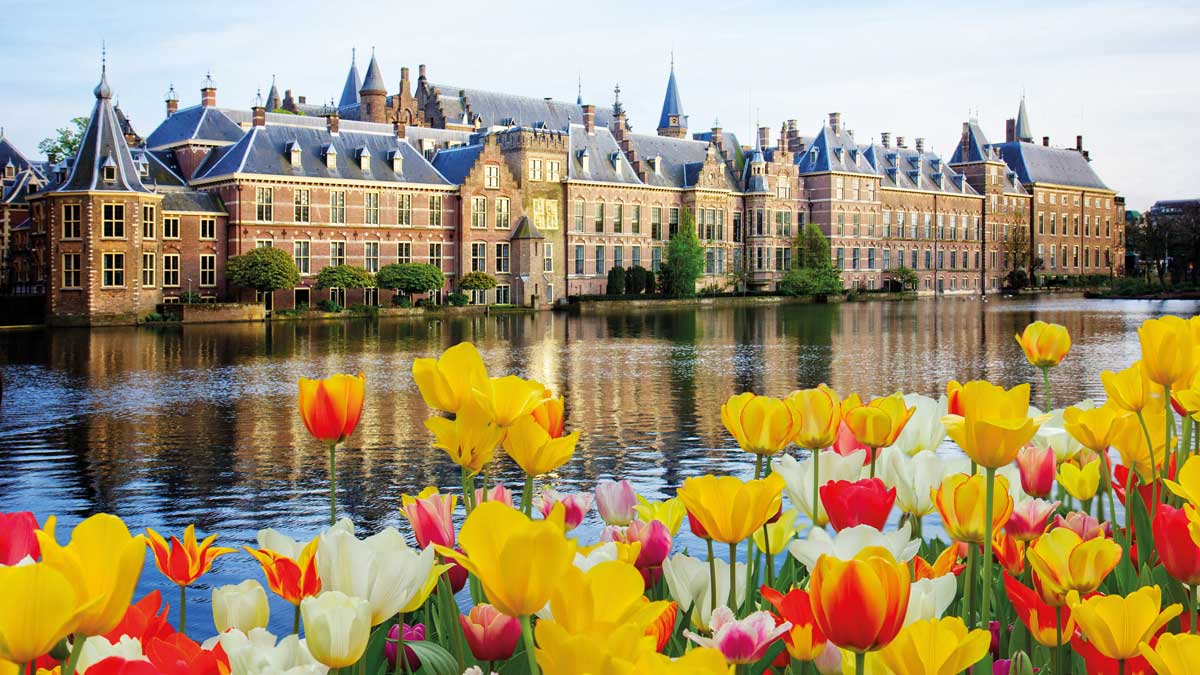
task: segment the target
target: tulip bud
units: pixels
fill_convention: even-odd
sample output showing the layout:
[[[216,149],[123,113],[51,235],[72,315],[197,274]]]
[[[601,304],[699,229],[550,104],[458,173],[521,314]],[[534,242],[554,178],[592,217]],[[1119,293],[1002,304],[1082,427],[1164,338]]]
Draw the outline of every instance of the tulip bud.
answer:
[[[496,608],[488,604],[480,604],[473,607],[467,615],[459,615],[459,621],[463,630],[467,644],[473,656],[480,661],[502,661],[511,657],[521,636],[521,626],[517,619],[500,613]]]
[[[1018,452],[1017,461],[1023,490],[1029,495],[1033,497],[1043,498],[1049,495],[1054,486],[1056,478],[1056,457],[1052,448],[1039,448],[1033,445],[1027,445]]]
[[[556,504],[562,504],[565,510],[564,522],[567,531],[573,529],[578,526],[591,508],[594,497],[589,493],[576,493],[572,494],[562,493],[552,489],[544,489],[541,494],[537,505],[543,516],[548,518],[551,511]]]
[[[636,512],[637,498],[631,483],[627,480],[614,481],[606,480],[598,483],[595,490],[596,507],[606,524],[625,527],[634,519]]]
[[[410,625],[404,624],[403,629],[405,648],[405,657],[409,672],[416,673],[422,665],[417,653],[407,644],[412,641],[424,641],[426,636],[425,626],[421,624]],[[400,625],[392,625],[388,632],[387,639],[385,643],[385,656],[390,668],[395,669],[398,653],[398,639],[400,632]]]
[[[63,638],[49,653],[52,658],[59,661],[65,661],[69,658],[71,647],[66,638]]]
[[[222,586],[212,591],[212,608],[215,626],[219,634],[233,628],[248,633],[255,628],[266,628],[269,618],[269,606],[267,596],[261,584],[254,580],[246,580],[239,584]]]
[[[1009,675],[1033,675],[1034,669],[1030,658],[1024,651],[1019,651],[1013,654],[1010,663]]]
[[[303,620],[307,647],[317,661],[330,668],[342,668],[356,663],[365,652],[371,629],[371,611],[369,603],[364,599],[348,596],[338,591],[326,591],[319,595],[305,598],[300,605]]]

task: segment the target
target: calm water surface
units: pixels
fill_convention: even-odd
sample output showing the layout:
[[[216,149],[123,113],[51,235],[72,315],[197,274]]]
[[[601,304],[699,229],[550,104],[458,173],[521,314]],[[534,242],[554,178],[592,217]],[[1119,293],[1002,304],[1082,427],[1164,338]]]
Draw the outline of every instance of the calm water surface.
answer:
[[[32,510],[40,520],[58,514],[60,538],[83,517],[98,512],[117,513],[136,531],[147,526],[175,535],[194,522],[201,534],[218,533],[221,546],[253,545],[257,529],[271,527],[309,539],[327,522],[327,461],[324,449],[308,437],[295,409],[296,378],[362,370],[368,383],[363,421],[338,458],[339,508],[368,533],[391,524],[404,530],[397,508],[401,494],[429,485],[458,486],[458,468],[432,447],[422,422],[429,414],[409,374],[414,357],[433,356],[463,339],[475,342],[493,374],[513,373],[538,379],[566,397],[569,428],[584,431],[579,449],[551,481],[563,491],[590,490],[598,478],[626,477],[648,498],[669,497],[685,477],[705,473],[751,473],[753,464],[722,429],[718,407],[730,394],[746,391],[777,395],[826,382],[843,394],[882,395],[896,390],[937,395],[948,379],[987,379],[1009,386],[1034,379],[1034,401],[1042,400],[1036,371],[1026,363],[1012,335],[1036,318],[1065,324],[1075,340],[1070,358],[1054,372],[1055,397],[1061,403],[1103,395],[1099,371],[1127,366],[1138,355],[1137,325],[1150,316],[1197,313],[1197,302],[1109,301],[1057,298],[1025,300],[954,299],[661,312],[575,317],[547,313],[423,321],[399,320],[106,329],[0,333],[0,365],[6,386],[0,408],[0,511]],[[220,559],[191,594],[190,630],[197,637],[214,633],[208,605],[211,587],[262,576],[255,562],[241,551]],[[291,608],[273,597],[272,629],[278,634],[291,630]],[[167,585],[148,558],[138,595]],[[520,470],[502,458],[491,476],[517,488]],[[592,541],[600,519],[593,512],[582,537]],[[699,547],[682,534],[675,550]]]

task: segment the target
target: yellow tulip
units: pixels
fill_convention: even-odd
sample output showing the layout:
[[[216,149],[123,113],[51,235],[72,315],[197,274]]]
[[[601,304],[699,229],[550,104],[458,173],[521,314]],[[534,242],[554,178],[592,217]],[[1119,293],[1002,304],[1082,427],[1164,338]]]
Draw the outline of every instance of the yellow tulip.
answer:
[[[1138,330],[1142,353],[1142,364],[1148,378],[1152,381],[1164,387],[1183,383],[1193,372],[1196,366],[1196,344],[1188,321],[1174,316],[1167,316],[1162,318],[1146,320]]]
[[[555,586],[549,603],[554,622],[571,634],[604,633],[623,625],[640,626],[643,633],[667,607],[668,601],[648,602],[644,600],[645,582],[640,572],[631,564],[619,561],[600,562],[585,573],[572,565]]]
[[[453,420],[441,417],[432,417],[425,421],[425,427],[435,435],[434,446],[445,451],[453,462],[476,473],[492,459],[495,448],[500,442],[505,431],[480,414],[465,413]]]
[[[1056,607],[1065,605],[1068,593],[1073,591],[1085,595],[1096,590],[1121,559],[1122,548],[1110,539],[1099,537],[1085,541],[1075,532],[1065,527],[1059,527],[1051,530],[1039,538],[1027,550],[1028,559],[1037,581],[1035,585],[1046,604]]]
[[[638,495],[638,503],[635,509],[638,519],[647,522],[658,520],[664,524],[673,537],[678,533],[687,510],[682,501],[678,497],[656,502],[652,502]]]
[[[1121,660],[1133,658],[1139,655],[1139,645],[1150,640],[1162,627],[1182,612],[1182,606],[1177,603],[1161,610],[1161,591],[1157,585],[1142,587],[1124,597],[1116,595],[1096,596],[1080,602],[1078,592],[1070,595],[1071,614],[1084,636],[1100,653],[1109,658]]]
[[[422,607],[435,588],[440,577],[448,570],[454,567],[452,564],[434,564],[431,568],[428,576],[425,582],[408,604],[401,608],[399,612],[405,614],[416,611]]]
[[[490,421],[503,428],[509,427],[522,417],[528,415],[548,397],[544,386],[536,381],[524,379],[513,375],[501,377],[493,377],[477,386],[474,392],[476,403]]]
[[[968,630],[961,618],[952,616],[947,618],[918,621],[905,627],[892,642],[882,649],[879,654],[885,665],[896,675],[925,675],[931,673],[957,673],[966,671],[985,656],[991,644],[990,632],[984,629]]]
[[[643,672],[660,672],[637,669],[639,662],[655,658],[655,638],[646,634],[635,625],[625,625],[604,633],[572,634],[555,621],[538,621],[535,629],[536,641],[536,659],[543,675],[632,675]]]
[[[1110,400],[1104,406],[1084,410],[1073,406],[1066,409],[1063,414],[1065,430],[1082,445],[1096,453],[1106,453],[1111,443],[1116,421],[1128,413],[1118,407]]]
[[[101,635],[113,629],[121,620],[129,606],[145,560],[146,543],[143,535],[131,536],[122,519],[109,514],[97,514],[84,520],[74,528],[67,546],[60,546],[55,539],[56,519],[51,516],[42,530],[36,532],[45,564],[55,568],[70,580],[78,595],[78,603],[89,608],[79,615],[77,631],[86,635]]]
[[[1195,381],[1193,380],[1191,388],[1173,391],[1172,395],[1174,400],[1191,416],[1195,419],[1200,419],[1196,416],[1200,413],[1200,388],[1195,388]]]
[[[1194,506],[1200,505],[1200,455],[1192,455],[1183,465],[1178,472],[1176,481],[1164,478],[1163,482],[1174,494],[1189,502]]]
[[[1109,403],[1123,410],[1136,413],[1150,407],[1161,407],[1162,388],[1150,380],[1143,366],[1143,361],[1134,361],[1131,366],[1119,371],[1102,371],[1101,378]]]
[[[1065,462],[1059,467],[1058,481],[1070,495],[1081,501],[1085,501],[1093,498],[1098,490],[1100,481],[1101,460],[1097,458],[1081,468],[1070,462]]]
[[[77,630],[82,615],[92,610],[104,600],[99,597],[87,597],[83,591],[76,593],[75,579],[46,563],[38,563],[22,566],[0,567],[0,659],[23,664],[47,653],[60,641]]]
[[[691,516],[696,518],[713,540],[729,544],[735,544],[744,540],[779,512],[782,501],[782,492],[785,482],[778,473],[770,473],[766,478],[746,481],[730,476],[717,477],[710,475],[688,478],[678,490],[678,495]]]
[[[842,417],[841,402],[836,393],[826,385],[822,384],[816,388],[794,391],[784,400],[795,416],[796,433],[794,441],[798,446],[809,449],[819,449],[831,446],[834,442]]]
[[[795,523],[800,513],[792,508],[784,511],[778,520],[765,526],[767,533],[765,538],[761,527],[752,534],[753,541],[760,551],[774,555],[780,553],[795,536],[798,530]]]
[[[543,426],[538,423],[532,415],[526,415],[515,422],[507,431],[504,438],[504,447],[508,454],[528,476],[538,476],[554,470],[569,460],[573,454],[580,434],[576,432],[557,438],[552,437]]]
[[[950,408],[961,410],[961,414],[949,414],[942,418],[947,434],[970,458],[983,467],[996,469],[1012,463],[1021,448],[1032,439],[1041,422],[1028,417],[1029,403],[1029,384],[1023,384],[1008,390],[985,381],[978,380],[965,383],[954,395],[956,404]]]
[[[729,675],[733,670],[733,666],[727,665],[725,658],[718,649],[701,647],[692,649],[677,659],[671,659],[665,655],[655,653],[645,655],[635,666],[634,673],[654,673],[658,675]]]
[[[721,407],[721,421],[742,450],[759,455],[775,455],[791,443],[795,435],[796,421],[794,410],[779,399],[746,392],[729,398]]]
[[[471,342],[463,342],[448,348],[438,359],[424,358],[415,359],[412,368],[413,377],[426,404],[432,408],[455,414],[475,400],[473,391],[477,387],[482,387],[488,380],[486,367],[478,351]]]
[[[439,547],[439,553],[456,559],[479,580],[490,603],[502,613],[514,617],[529,615],[545,606],[572,564],[577,546],[564,536],[563,509],[555,508],[548,519],[534,521],[507,505],[496,501],[488,501],[477,506],[467,518],[460,532],[459,541],[463,553]]]
[[[301,603],[301,610],[307,647],[313,658],[329,668],[344,668],[358,662],[365,652],[371,631],[371,609],[366,599],[346,595],[338,591],[327,591],[318,595],[304,598]]]
[[[1015,336],[1030,364],[1039,368],[1056,367],[1067,354],[1071,346],[1071,340],[1068,330],[1062,325],[1044,322],[1039,320],[1027,325],[1022,334]]]
[[[1194,671],[1196,664],[1200,662],[1200,635],[1188,634],[1167,634],[1160,635],[1155,646],[1151,647],[1145,641],[1139,645],[1139,652],[1159,675],[1191,675]]]
[[[887,396],[873,399],[868,404],[853,406],[844,413],[844,420],[858,441],[873,448],[885,447],[893,444],[916,409],[907,406],[900,392]]]
[[[969,475],[964,473],[956,473],[946,477],[938,488],[931,491],[931,497],[942,519],[944,528],[953,541],[981,544],[988,540],[986,515],[986,477],[982,474]],[[998,531],[1008,521],[1014,507],[1007,478],[1001,475],[996,475],[992,503],[992,532]]]
[[[1128,415],[1118,418],[1114,422],[1110,442],[1112,447],[1117,450],[1123,464],[1135,470],[1144,484],[1150,484],[1155,474],[1155,467],[1162,467],[1167,457],[1165,442],[1166,422],[1162,409],[1149,409],[1142,414],[1147,429],[1143,430],[1141,423],[1136,415]],[[1146,430],[1148,430],[1152,447],[1147,445]],[[1174,435],[1170,441],[1173,448],[1178,439]],[[1159,469],[1158,474],[1163,474]]]

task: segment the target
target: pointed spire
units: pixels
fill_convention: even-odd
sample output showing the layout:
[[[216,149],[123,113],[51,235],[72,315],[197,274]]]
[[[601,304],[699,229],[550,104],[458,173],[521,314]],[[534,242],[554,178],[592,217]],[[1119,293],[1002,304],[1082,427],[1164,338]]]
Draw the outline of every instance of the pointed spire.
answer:
[[[621,89],[618,81],[615,85],[614,90],[614,95],[613,114],[623,114],[623,106],[620,100],[620,95]]]
[[[370,62],[364,79],[361,86],[358,90],[360,94],[363,92],[381,92],[386,94],[386,86],[385,81],[381,74],[379,66],[373,48]]]
[[[273,110],[281,106],[281,101],[277,87],[275,73],[272,76],[272,83],[266,99],[266,105]]]
[[[577,98],[576,105],[583,105],[582,94],[582,82],[581,73],[577,77]]]
[[[1033,142],[1034,138],[1031,129],[1025,102],[1025,97],[1022,93],[1016,125],[1016,136],[1019,141],[1028,142]]]
[[[660,117],[659,130],[669,129],[681,137],[686,135],[686,117],[683,112],[682,105],[675,76],[673,51],[672,49],[670,73],[663,105]]]
[[[108,99],[112,97],[112,91],[110,86],[107,81],[106,72],[106,44],[102,40],[102,72],[100,81],[94,90],[94,94],[97,99]]]
[[[352,61],[341,95],[339,102],[340,106],[351,106],[359,103],[359,91],[361,88],[361,82],[356,65],[356,50],[352,48]]]

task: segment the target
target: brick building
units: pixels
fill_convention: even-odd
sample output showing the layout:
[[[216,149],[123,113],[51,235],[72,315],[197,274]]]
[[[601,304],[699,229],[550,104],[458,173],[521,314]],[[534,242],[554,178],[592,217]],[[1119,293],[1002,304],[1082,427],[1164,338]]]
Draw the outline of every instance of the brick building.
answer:
[[[1071,150],[1033,144],[1023,102],[1005,143],[990,144],[975,119],[964,124],[961,140],[948,163],[918,138],[910,148],[902,137],[881,133],[879,142],[861,143],[833,112],[814,136],[801,136],[796,119],[783,124],[773,145],[769,127],[760,127],[749,145],[715,123],[708,131],[690,132],[673,63],[655,135],[634,132],[615,88],[613,104],[602,106],[432,83],[423,64],[414,84],[406,67],[391,94],[374,53],[362,78],[353,57],[339,101],[318,105],[275,85],[249,108],[218,106],[217,85],[206,76],[198,104],[182,108],[173,86],[165,97],[166,118],[143,139],[115,105],[105,72],[79,154],[44,167],[30,163],[0,137],[4,192],[0,213],[4,251],[0,282],[47,294],[47,316],[53,322],[129,322],[163,304],[189,298],[259,300],[281,309],[328,299],[344,305],[388,303],[388,290],[316,289],[316,276],[326,265],[353,264],[373,272],[392,262],[427,262],[441,267],[449,282],[429,299],[437,303],[465,272],[482,271],[497,278],[496,289],[473,293],[472,302],[548,305],[568,296],[603,293],[613,266],[658,269],[670,240],[689,211],[706,254],[699,288],[728,288],[735,279],[753,290],[772,290],[795,264],[795,237],[811,222],[831,239],[831,260],[848,288],[889,288],[898,267],[915,269],[921,293],[977,293],[997,291],[1012,268],[1029,267],[1048,275],[1116,273],[1123,259],[1122,201],[1092,171],[1080,138]],[[224,284],[226,259],[264,245],[289,251],[301,272],[301,285],[264,297]]]

